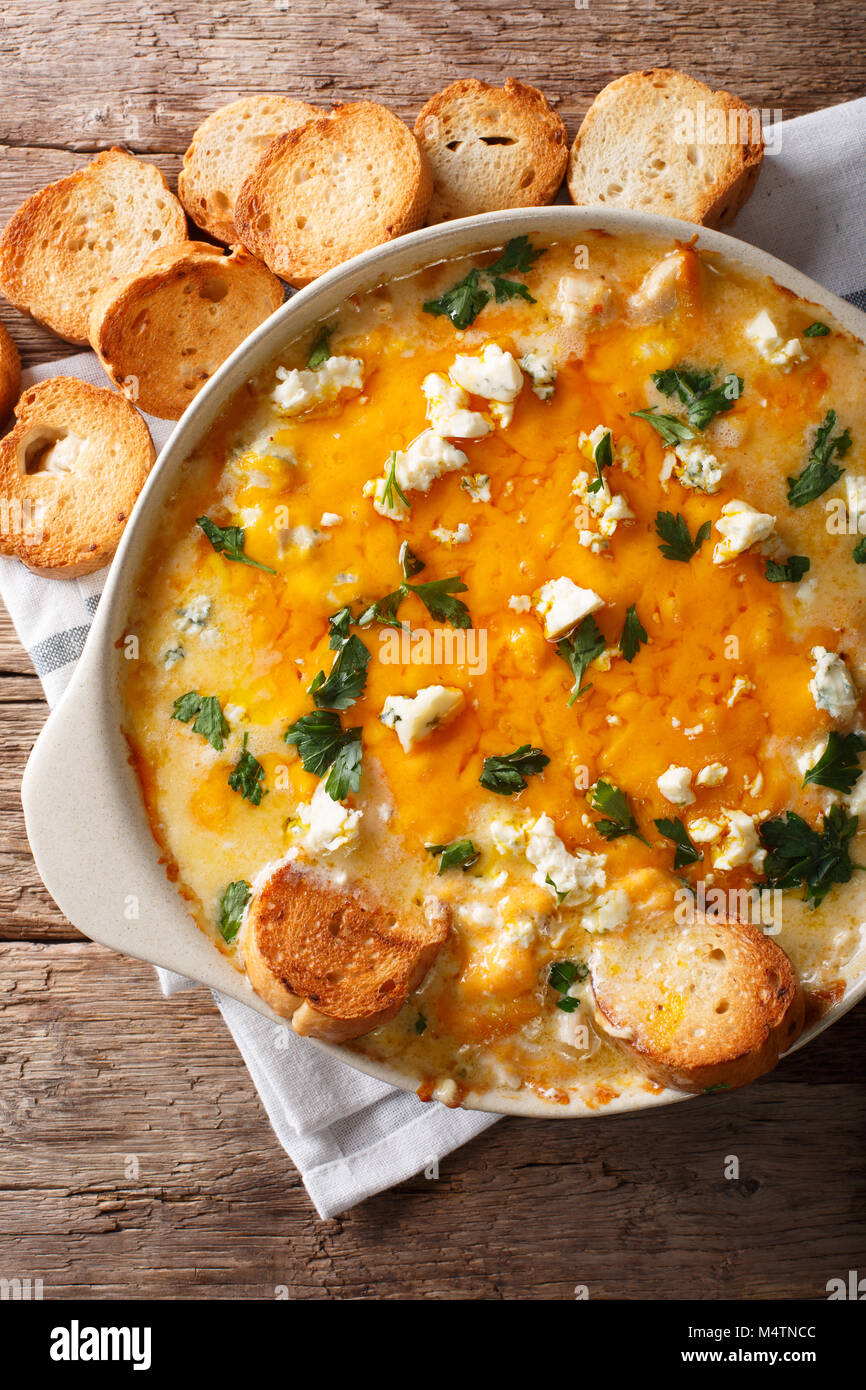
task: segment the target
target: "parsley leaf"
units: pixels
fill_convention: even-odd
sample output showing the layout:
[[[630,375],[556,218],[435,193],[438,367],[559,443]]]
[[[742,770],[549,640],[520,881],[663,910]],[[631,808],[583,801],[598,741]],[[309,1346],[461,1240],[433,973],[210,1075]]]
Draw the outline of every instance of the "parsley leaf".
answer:
[[[480,853],[469,838],[453,841],[447,844],[427,844],[426,849],[432,855],[437,856],[442,855],[438,871],[440,876],[452,868],[461,868],[465,872],[480,859]]]
[[[866,563],[866,535],[860,540],[859,540],[853,549],[852,553],[855,563],[860,564]]]
[[[580,999],[569,995],[573,983],[585,981],[589,974],[589,967],[583,962],[565,960],[551,964],[548,979],[549,987],[562,996],[556,1003],[556,1007],[567,1013],[575,1012],[580,1004]]]
[[[349,790],[358,791],[360,784],[360,771],[362,748],[360,728],[342,729],[339,716],[334,710],[320,710],[299,717],[284,733],[284,742],[296,746],[305,770],[321,778],[328,770],[332,769],[325,785],[326,792],[335,800],[342,800]]]
[[[685,519],[679,513],[675,515],[665,511],[659,511],[655,520],[655,528],[658,535],[664,543],[658,547],[664,557],[673,561],[688,563],[699,550],[704,542],[710,536],[711,524],[708,520],[700,526],[693,542]]]
[[[367,667],[371,658],[370,651],[356,634],[352,634],[340,646],[328,677],[320,670],[308,690],[318,708],[343,710],[352,705],[363,693],[367,678]]]
[[[225,943],[231,943],[238,934],[245,908],[252,895],[252,891],[248,882],[241,880],[230,883],[222,895],[218,923],[220,933]]]
[[[458,282],[437,299],[426,301],[423,305],[423,311],[435,316],[447,316],[458,330],[464,330],[472,324],[477,316],[489,301],[491,295],[479,285],[479,269],[472,269],[462,280]]]
[[[646,420],[657,432],[667,445],[674,445],[685,440],[690,440],[694,438],[694,432],[690,427],[673,415],[662,413],[656,413],[652,408],[631,412],[632,416]]]
[[[423,1013],[419,1012],[414,1025],[414,1030],[417,1035],[421,1035],[427,1030],[427,1020]]]
[[[246,564],[271,574],[276,574],[275,570],[247,556],[244,552],[245,531],[243,527],[235,526],[220,527],[207,516],[201,516],[196,519],[196,523],[202,530],[217,554],[223,554],[227,560]]]
[[[685,826],[680,818],[676,817],[672,819],[666,818],[655,819],[654,823],[656,827],[664,837],[672,841],[676,847],[673,868],[677,870],[692,863],[700,861],[703,857],[702,853],[694,844],[689,836]]]
[[[308,369],[315,370],[331,357],[329,341],[334,330],[332,326],[322,324],[311,346],[307,364]]]
[[[834,805],[824,817],[821,831],[814,829],[799,815],[790,811],[759,826],[759,836],[767,854],[765,861],[765,880],[771,886],[783,889],[804,885],[804,898],[813,908],[819,905],[834,884],[848,882],[856,866],[850,861],[849,844],[858,827],[858,816],[847,816],[839,805]]]
[[[475,268],[437,299],[424,302],[423,311],[435,316],[447,316],[458,330],[466,330],[491,299],[491,292],[481,285],[482,275],[490,283],[493,295],[498,303],[517,297],[532,303],[536,302],[523,283],[502,278],[509,273],[526,274],[545,249],[532,248],[527,235],[510,239],[499,258],[484,269]]]
[[[332,799],[341,801],[351,792],[358,792],[360,785],[362,750],[362,731],[360,727],[353,727],[344,732],[325,785],[325,790]]]
[[[847,428],[836,435],[832,433],[837,421],[836,412],[830,409],[817,432],[806,466],[799,475],[788,477],[788,487],[787,498],[790,505],[798,508],[818,498],[842,476],[845,470],[832,461],[834,454],[841,458],[846,455],[852,444],[850,432]]]
[[[768,581],[773,583],[788,582],[798,582],[810,568],[810,558],[803,556],[791,555],[784,562],[778,563],[770,559],[766,561],[765,576]]]
[[[866,741],[857,733],[842,734],[831,730],[825,749],[819,759],[805,774],[803,785],[812,784],[827,787],[849,795],[861,772],[858,755],[866,748]]]
[[[624,624],[618,647],[626,661],[631,663],[638,652],[641,644],[648,643],[648,634],[637,615],[635,605],[630,605],[627,610]]]
[[[484,759],[483,768],[479,780],[482,786],[498,794],[510,795],[523,791],[527,785],[525,777],[541,773],[551,760],[539,749],[525,743],[508,755],[494,755]]]
[[[259,805],[266,790],[262,785],[265,774],[261,763],[249,752],[247,747],[249,735],[245,731],[243,739],[242,751],[237,763],[229,776],[228,783],[232,789],[240,792],[243,798],[248,800],[254,805]]]
[[[557,642],[556,651],[571,669],[575,679],[573,692],[568,702],[569,707],[581,696],[591,688],[591,684],[583,685],[583,679],[591,662],[601,655],[605,648],[605,640],[597,625],[593,616],[589,614],[578,626],[570,636],[562,638]]]
[[[193,732],[202,735],[215,750],[222,751],[224,747],[224,740],[230,732],[230,727],[224,715],[218,698],[214,696],[203,697],[193,690],[175,700],[172,718],[186,723],[195,716],[195,721],[192,726]]]
[[[455,628],[471,628],[472,620],[468,608],[461,600],[453,598],[453,594],[467,591],[467,586],[459,577],[454,576],[415,585],[406,583],[400,587],[408,593],[414,593],[421,601],[434,619],[448,623]]]
[[[650,848],[649,842],[641,835],[625,794],[613,784],[603,779],[599,779],[589,793],[589,799],[592,809],[602,813],[604,819],[595,822],[595,827],[604,839],[611,840],[627,835],[632,835]]]
[[[815,321],[803,330],[803,336],[807,338],[821,337],[829,335],[831,331],[829,326],[819,321]]]
[[[407,542],[404,541],[399,548],[398,559],[405,580],[411,579],[425,568],[425,563],[412,551]]]
[[[557,900],[557,903],[561,905],[569,895],[570,889],[560,891],[549,873],[545,875],[545,883],[552,888]]]
[[[329,617],[329,648],[337,651],[348,638],[352,617],[351,610],[347,605]]]
[[[593,458],[596,469],[597,477],[587,488],[587,492],[593,494],[599,491],[604,485],[603,473],[604,469],[611,467],[613,462],[612,439],[611,433],[609,430],[604,433],[593,451]]]
[[[676,395],[687,408],[687,424],[697,431],[704,429],[716,415],[730,410],[742,393],[744,380],[730,372],[721,384],[713,386],[711,372],[683,367],[673,367],[652,374],[652,379],[660,391],[667,396]]]

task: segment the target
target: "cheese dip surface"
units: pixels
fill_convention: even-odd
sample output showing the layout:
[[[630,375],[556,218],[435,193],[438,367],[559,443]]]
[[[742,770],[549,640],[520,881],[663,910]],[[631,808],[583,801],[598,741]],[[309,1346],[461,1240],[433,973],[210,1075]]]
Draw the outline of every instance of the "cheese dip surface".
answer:
[[[140,576],[126,631],[137,634],[139,659],[123,662],[125,728],[155,837],[198,925],[243,970],[243,923],[250,897],[281,862],[313,867],[335,884],[370,884],[394,906],[436,897],[450,909],[450,931],[425,979],[392,1019],[350,1045],[416,1079],[420,1094],[452,1102],[526,1087],[555,1107],[575,1100],[600,1109],[635,1086],[654,1091],[599,1028],[588,971],[606,943],[696,902],[734,917],[766,890],[750,920],[770,928],[820,1012],[862,972],[866,780],[860,773],[866,664],[859,508],[866,514],[866,402],[863,347],[818,307],[687,245],[597,232],[575,244],[516,241],[483,255],[436,265],[350,301],[242,389],[182,472]]]

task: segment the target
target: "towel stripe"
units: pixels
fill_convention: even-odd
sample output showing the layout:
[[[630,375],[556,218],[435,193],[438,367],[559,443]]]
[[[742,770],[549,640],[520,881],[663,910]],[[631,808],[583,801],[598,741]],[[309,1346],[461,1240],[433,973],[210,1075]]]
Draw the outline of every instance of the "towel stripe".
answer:
[[[86,638],[90,628],[90,624],[73,627],[34,644],[29,653],[37,672],[41,676],[45,676],[78,659],[83,649]]]

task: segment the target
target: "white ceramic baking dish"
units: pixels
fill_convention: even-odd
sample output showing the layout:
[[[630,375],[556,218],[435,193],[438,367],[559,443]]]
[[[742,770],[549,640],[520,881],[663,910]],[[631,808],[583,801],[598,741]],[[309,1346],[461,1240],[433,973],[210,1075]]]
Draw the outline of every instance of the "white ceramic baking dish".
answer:
[[[85,648],[70,685],[39,736],[26,768],[22,792],[28,835],[42,879],[61,910],[76,927],[94,941],[177,972],[236,999],[285,1026],[195,924],[160,862],[121,730],[119,639],[125,631],[130,589],[146,551],[158,509],[176,484],[177,474],[235,392],[279,353],[283,346],[338,309],[346,297],[440,260],[501,246],[513,235],[528,234],[538,243],[580,237],[582,230],[602,229],[684,240],[697,236],[697,247],[722,254],[730,264],[767,275],[802,298],[827,308],[845,328],[866,339],[866,316],[786,264],[730,236],[667,218],[633,212],[558,206],[489,214],[424,229],[359,256],[300,291],[239,347],[200,393],[170,436],[136,505],[113,564]],[[547,1117],[619,1113],[684,1099],[670,1090],[654,1096],[637,1085],[599,1112],[581,1104],[549,1106],[528,1091],[504,1092],[465,1102],[474,1108]],[[411,1091],[417,1083],[393,1066],[379,1064],[332,1044],[308,1040],[362,1071]],[[803,1046],[849,1009],[866,993],[866,974],[796,1044]],[[131,921],[126,914],[130,897],[137,899],[139,916]]]

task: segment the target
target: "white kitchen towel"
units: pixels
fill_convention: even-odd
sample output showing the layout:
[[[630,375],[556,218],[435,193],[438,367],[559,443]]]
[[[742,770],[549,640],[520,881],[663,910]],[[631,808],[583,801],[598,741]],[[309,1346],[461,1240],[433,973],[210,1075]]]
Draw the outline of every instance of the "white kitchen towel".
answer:
[[[217,1003],[249,1069],[278,1138],[294,1162],[321,1217],[332,1217],[375,1193],[423,1170],[434,1177],[438,1160],[492,1123],[494,1117],[429,1105],[343,1066],[235,1001],[217,997]],[[774,126],[771,145],[755,193],[736,223],[735,235],[761,246],[808,273],[819,282],[866,310],[866,243],[862,232],[866,201],[866,98]],[[65,581],[34,577],[17,560],[1,559],[0,594],[42,680],[49,704],[57,703],[79,656],[101,591],[103,574]],[[91,353],[28,371],[27,383],[62,372],[104,385],[102,370]],[[157,448],[166,440],[170,424],[148,419]],[[162,985],[167,994],[190,983],[161,970]]]

